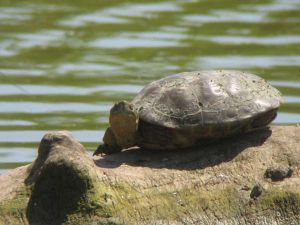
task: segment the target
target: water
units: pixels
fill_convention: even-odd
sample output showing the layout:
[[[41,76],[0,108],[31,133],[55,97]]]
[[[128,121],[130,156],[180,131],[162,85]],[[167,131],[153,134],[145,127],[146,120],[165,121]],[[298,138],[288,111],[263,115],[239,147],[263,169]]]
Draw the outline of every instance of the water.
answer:
[[[12,1],[4,0],[0,2],[0,173],[32,161],[35,157],[39,141],[45,132],[51,130],[70,130],[77,139],[83,143],[88,150],[93,150],[101,139],[108,122],[108,111],[113,102],[122,99],[129,100],[148,82],[176,72],[210,69],[238,69],[258,74],[266,79],[284,94],[286,101],[281,108],[278,116],[274,123],[279,124],[300,123],[300,2],[296,0],[263,0],[243,1],[235,0],[225,1],[207,0],[197,1],[193,0],[183,1],[132,1],[125,3],[119,0],[111,1],[76,1],[70,4],[66,2],[45,0]]]

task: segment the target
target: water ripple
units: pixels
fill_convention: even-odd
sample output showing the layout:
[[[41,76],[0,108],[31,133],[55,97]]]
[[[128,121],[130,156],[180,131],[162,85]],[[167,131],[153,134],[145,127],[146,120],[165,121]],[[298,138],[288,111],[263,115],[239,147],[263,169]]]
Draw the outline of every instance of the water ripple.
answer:
[[[0,148],[0,163],[13,163],[30,162],[34,160],[37,154],[37,150],[32,148],[17,148],[15,147],[11,148],[6,147],[8,148]]]
[[[127,24],[130,22],[128,18],[133,17],[146,17],[160,12],[179,11],[180,9],[175,3],[169,2],[160,2],[162,3],[151,4],[147,3],[143,4],[123,4],[119,6],[109,8],[100,10],[92,13],[79,15],[64,20],[59,22],[59,25],[67,26],[76,27],[84,26],[90,24]]]
[[[197,14],[189,15],[185,15],[183,18],[183,24],[198,23],[217,23],[226,22],[234,22],[255,23],[264,22],[268,21],[267,16],[266,18],[266,13],[262,12],[239,12],[235,11],[217,10],[213,10],[208,14],[203,14],[201,15]]]
[[[31,102],[0,102],[0,113],[42,113],[65,112],[70,112],[74,113],[79,112],[107,112],[111,108],[111,104],[107,104],[101,103],[97,104],[79,103],[61,102],[57,103],[53,103]]]
[[[280,124],[295,124],[299,123],[300,119],[300,114],[286,113],[278,113],[277,117],[276,118],[273,122],[273,123]]]
[[[16,24],[20,22],[24,22],[24,21],[32,19],[32,16],[30,15],[33,11],[33,9],[25,8],[4,7],[3,7],[0,7],[0,24]]]
[[[31,143],[35,142],[36,143],[40,142],[40,141],[47,131],[46,130],[42,130],[28,131],[21,130],[19,131],[0,131],[0,143],[5,143],[9,142],[14,143]],[[103,131],[89,130],[77,130],[75,131],[70,131],[71,135],[76,139],[81,142],[92,142],[96,143],[101,141],[104,133]]]
[[[5,40],[1,42],[0,43],[0,56],[5,57],[13,56],[17,54],[17,50],[11,49],[11,45],[12,46],[14,45],[14,41],[10,40]]]
[[[300,82],[296,81],[278,81],[272,80],[270,81],[269,81],[272,85],[280,87],[289,87],[300,88]]]
[[[196,59],[194,64],[199,66],[199,62],[204,68],[212,68],[216,69],[233,68],[237,69],[254,67],[261,68],[267,68],[275,66],[300,66],[300,56],[244,56],[231,56],[225,55],[227,56],[214,56],[200,57]]]
[[[252,7],[247,6],[247,8],[245,7],[241,7],[249,10],[249,8],[252,9],[265,12],[279,11],[288,10],[296,10],[300,8],[300,4],[298,0],[276,0],[268,4],[252,6]]]
[[[59,30],[45,30],[43,31],[39,31],[35,33],[29,33],[17,34],[16,36],[17,40],[16,45],[19,48],[31,48],[39,46],[43,46],[43,47],[52,45],[56,45],[62,40],[65,38],[65,31]]]
[[[18,76],[40,76],[45,75],[45,71],[40,69],[21,69],[11,68],[8,68],[4,69],[0,69],[0,78],[1,76],[1,75]]]
[[[284,96],[284,102],[287,103],[299,103],[300,105],[300,97],[294,96]],[[300,86],[299,87],[300,89]]]
[[[36,123],[30,121],[22,120],[0,120],[0,126],[29,126],[36,125]]]
[[[96,12],[84,15],[75,16],[69,19],[64,20],[59,22],[58,24],[63,26],[78,27],[83,26],[89,24],[121,24],[128,23],[128,20],[123,18],[118,18],[114,16],[109,15],[108,16],[106,12],[100,11],[98,12]]]
[[[207,40],[223,44],[252,44],[273,45],[281,45],[296,44],[300,44],[300,36],[282,35],[280,36],[263,37],[235,36],[222,36],[206,37]]]
[[[107,92],[107,91],[127,93],[136,93],[140,91],[143,87],[138,85],[102,85],[87,87],[62,86],[35,85],[18,85],[17,87],[14,85],[10,85],[0,84],[0,95],[16,95],[20,94],[25,95],[70,95],[74,96],[81,95],[88,95],[99,92]],[[26,92],[22,91],[26,89]]]
[[[103,48],[134,48],[141,47],[145,48],[162,47],[174,47],[178,46],[178,42],[177,41],[157,40],[152,39],[136,38],[122,37],[116,36],[118,37],[104,38],[98,39],[91,42],[89,44],[90,47]]]
[[[59,66],[58,67],[56,70],[59,74],[63,74],[74,71],[103,71],[116,70],[121,69],[121,67],[114,65],[107,65],[91,63],[82,63],[72,64],[68,63],[70,64],[63,64]]]
[[[52,30],[48,29],[50,30],[44,30],[38,31],[34,33],[26,33],[16,34],[8,39],[1,42],[0,43],[0,56],[14,56],[18,54],[22,49],[28,49],[36,47],[42,47],[44,48],[48,46],[56,46],[64,42],[65,36],[65,32],[61,30]]]

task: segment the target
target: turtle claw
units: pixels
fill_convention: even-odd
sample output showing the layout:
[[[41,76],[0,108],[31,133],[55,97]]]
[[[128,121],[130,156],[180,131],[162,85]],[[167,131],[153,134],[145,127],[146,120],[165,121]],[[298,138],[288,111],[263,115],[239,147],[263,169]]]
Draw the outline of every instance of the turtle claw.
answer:
[[[102,153],[100,148],[99,147],[94,151],[93,156],[96,156],[100,154],[102,157]]]
[[[119,148],[115,148],[106,144],[103,144],[99,145],[95,152],[94,151],[93,156],[101,154],[101,155],[105,154],[108,155],[120,152],[123,149]]]

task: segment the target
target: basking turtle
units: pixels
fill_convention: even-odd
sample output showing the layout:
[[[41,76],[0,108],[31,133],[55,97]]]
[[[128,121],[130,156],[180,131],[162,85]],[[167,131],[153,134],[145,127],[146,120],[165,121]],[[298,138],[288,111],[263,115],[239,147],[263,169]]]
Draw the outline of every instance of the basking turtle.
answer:
[[[109,119],[110,127],[106,131],[103,138],[103,144],[99,146],[94,155],[102,153],[109,154],[117,152],[130,147],[137,146],[148,149],[167,150],[186,148],[208,141],[209,142],[223,138],[247,132],[267,125],[275,118],[282,99],[280,92],[271,86],[263,79],[255,75],[238,71],[232,71],[221,70],[217,71],[205,71],[185,72],[169,76],[153,82],[143,88],[139,94],[130,103],[123,101],[116,103],[110,111],[110,115]]]

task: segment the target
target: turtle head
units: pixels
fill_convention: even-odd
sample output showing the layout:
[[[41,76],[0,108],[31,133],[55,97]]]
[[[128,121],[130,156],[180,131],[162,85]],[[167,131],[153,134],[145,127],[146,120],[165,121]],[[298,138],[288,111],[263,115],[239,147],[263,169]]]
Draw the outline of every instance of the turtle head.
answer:
[[[125,101],[117,102],[112,108],[111,107],[109,120],[110,126],[106,131],[104,135],[103,140],[104,144],[99,146],[94,155],[101,153],[110,154],[121,151],[123,149],[127,148],[132,147],[137,144],[138,115],[134,109],[133,105]]]
[[[133,146],[136,145],[137,134],[138,124],[138,114],[135,110],[132,104],[129,103],[125,101],[122,101],[117,103],[111,108],[109,122],[112,130],[115,136],[117,142],[122,148],[128,148]]]

